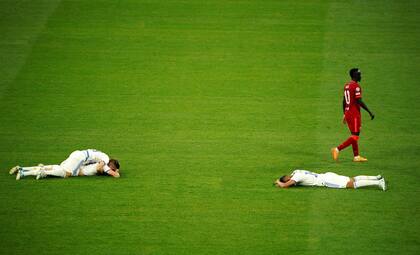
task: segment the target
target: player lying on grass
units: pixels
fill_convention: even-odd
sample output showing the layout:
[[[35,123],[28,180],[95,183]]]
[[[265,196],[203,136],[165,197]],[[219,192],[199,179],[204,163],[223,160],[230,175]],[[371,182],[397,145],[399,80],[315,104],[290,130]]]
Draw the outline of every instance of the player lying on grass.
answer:
[[[384,179],[381,175],[375,176],[358,176],[350,178],[350,177],[339,175],[335,173],[329,172],[320,174],[305,170],[294,170],[291,175],[287,175],[283,176],[276,180],[275,179],[274,185],[281,188],[285,188],[292,187],[297,185],[304,186],[320,186],[332,188],[348,188],[357,189],[363,187],[372,186],[376,186],[380,188],[384,191],[386,190],[386,184]]]
[[[66,171],[62,169],[60,165],[44,165],[40,164],[37,166],[23,167],[17,166],[11,169],[10,172],[11,174],[16,173],[16,180],[19,180],[25,177],[30,176],[36,176],[36,180],[50,176],[61,177],[65,178],[69,176]],[[102,161],[98,163],[94,163],[87,165],[83,165],[79,167],[78,172],[78,176],[87,176],[100,175],[104,175],[104,169],[105,163]]]
[[[119,171],[120,165],[117,159],[109,159],[108,155],[100,151],[92,149],[88,149],[80,151],[78,150],[71,153],[70,156],[59,165],[50,165],[44,166],[42,165],[30,167],[23,167],[17,166],[12,168],[9,172],[11,174],[17,174],[16,178],[17,180],[30,175],[35,176],[39,179],[47,176],[48,175],[66,178],[65,177],[75,176],[92,175],[99,173],[103,173],[115,177],[120,177]]]

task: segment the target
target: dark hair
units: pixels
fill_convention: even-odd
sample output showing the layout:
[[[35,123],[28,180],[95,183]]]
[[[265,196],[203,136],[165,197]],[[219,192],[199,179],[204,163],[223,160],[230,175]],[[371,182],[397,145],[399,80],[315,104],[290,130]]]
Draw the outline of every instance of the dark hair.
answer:
[[[280,176],[279,181],[285,183],[286,181],[285,180],[287,176],[285,175],[281,177]]]
[[[118,160],[114,159],[110,159],[108,165],[112,165],[113,166],[117,169],[120,169],[120,165]]]
[[[357,68],[352,68],[349,72],[350,77],[353,78],[355,77],[355,74],[360,72],[361,71]]]

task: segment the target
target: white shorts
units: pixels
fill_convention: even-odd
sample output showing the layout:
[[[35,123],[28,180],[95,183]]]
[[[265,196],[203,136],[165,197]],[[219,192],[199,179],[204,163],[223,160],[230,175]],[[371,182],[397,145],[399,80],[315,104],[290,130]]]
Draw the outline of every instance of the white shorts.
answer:
[[[346,176],[339,175],[331,172],[326,172],[328,173],[323,174],[323,182],[324,186],[331,188],[346,188],[347,184],[350,180],[350,178]]]
[[[73,151],[67,159],[63,161],[60,165],[66,172],[71,173],[72,176],[77,176],[82,165],[86,160],[87,156],[85,152],[81,151]]]

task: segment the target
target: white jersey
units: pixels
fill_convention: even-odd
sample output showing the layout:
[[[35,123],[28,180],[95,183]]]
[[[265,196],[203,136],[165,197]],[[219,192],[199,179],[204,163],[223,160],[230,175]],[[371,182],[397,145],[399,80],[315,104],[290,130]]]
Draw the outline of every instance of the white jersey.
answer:
[[[294,170],[290,178],[295,181],[297,185],[308,186],[325,186],[331,188],[346,188],[347,184],[350,180],[350,178],[346,176],[337,175],[337,174],[330,172],[320,174],[313,172],[305,170]]]
[[[109,162],[109,156],[106,154],[100,151],[92,149],[83,150],[79,151],[79,150],[72,152],[69,157],[60,164],[60,165],[65,171],[71,173],[73,177],[78,175],[79,169],[82,166],[100,162],[101,160],[106,164],[103,168],[104,172],[107,173],[112,169],[107,165]]]
[[[322,175],[310,171],[304,170],[295,170],[291,175],[291,179],[295,181],[297,185],[308,186],[324,186],[322,179],[320,178]]]
[[[108,155],[98,150],[94,149],[89,149],[82,151],[82,152],[86,154],[86,158],[83,164],[84,165],[88,165],[94,163],[98,163],[102,160],[105,164],[104,168],[104,172],[108,173],[107,172],[111,169],[108,167],[109,160],[110,160]]]

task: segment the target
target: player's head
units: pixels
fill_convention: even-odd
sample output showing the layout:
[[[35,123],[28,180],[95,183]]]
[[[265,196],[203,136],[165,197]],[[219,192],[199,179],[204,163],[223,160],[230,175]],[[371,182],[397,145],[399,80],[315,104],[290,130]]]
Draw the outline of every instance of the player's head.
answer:
[[[279,178],[280,183],[281,182],[285,183],[290,180],[291,176],[287,175],[285,175]]]
[[[357,82],[361,81],[361,73],[360,69],[356,68],[352,68],[349,72],[350,76],[352,79],[353,80]]]
[[[113,171],[115,171],[120,169],[120,165],[118,160],[114,159],[110,159],[108,165]]]
[[[279,183],[286,183],[289,179],[290,181],[291,176],[287,175],[283,175],[285,176],[282,176],[274,181],[273,186],[281,187],[280,186],[282,185]]]

